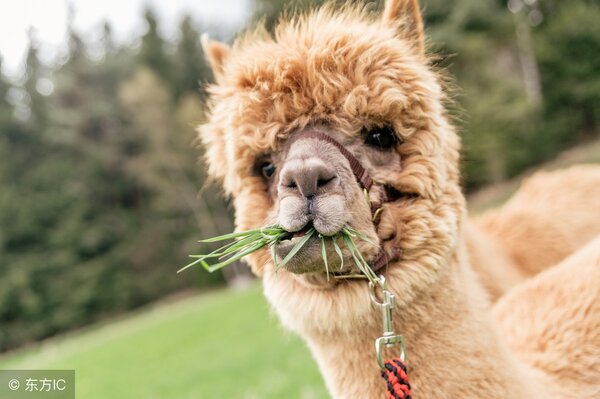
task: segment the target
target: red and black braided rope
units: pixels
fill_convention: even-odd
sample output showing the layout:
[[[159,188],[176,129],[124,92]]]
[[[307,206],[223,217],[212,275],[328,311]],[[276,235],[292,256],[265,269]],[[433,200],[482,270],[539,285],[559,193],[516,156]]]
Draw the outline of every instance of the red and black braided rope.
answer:
[[[407,369],[403,362],[397,358],[386,360],[384,364],[385,370],[381,370],[381,376],[386,382],[386,399],[412,399],[410,386],[407,373]]]

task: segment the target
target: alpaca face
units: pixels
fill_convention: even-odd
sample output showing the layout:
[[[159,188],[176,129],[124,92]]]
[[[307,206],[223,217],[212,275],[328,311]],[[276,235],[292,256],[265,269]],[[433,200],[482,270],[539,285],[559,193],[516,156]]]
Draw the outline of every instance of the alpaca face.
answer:
[[[278,258],[283,259],[308,229],[314,227],[318,234],[331,237],[341,231],[344,226],[348,225],[370,237],[373,244],[378,241],[366,195],[353,173],[349,161],[334,144],[314,138],[304,138],[304,131],[292,133],[283,151],[260,161],[260,170],[268,185],[275,206],[272,212],[272,220],[294,234],[276,248]],[[317,130],[334,139],[371,168],[401,166],[400,154],[395,150],[396,137],[391,127],[380,127],[348,137],[324,125],[310,126],[309,131]],[[315,234],[284,267],[292,273],[317,273],[311,280],[327,272],[322,256],[321,240]],[[344,251],[343,263],[330,240],[325,246],[329,267],[337,273],[351,272],[356,267],[348,251]],[[378,253],[377,246],[360,243],[365,258],[369,259]],[[345,246],[340,238],[339,245]]]
[[[298,20],[280,24],[273,37],[259,31],[248,34],[230,49],[213,49],[212,61],[218,81],[211,89],[209,121],[200,127],[211,174],[221,181],[226,192],[233,197],[238,228],[242,231],[278,222],[290,231],[299,232],[312,224],[323,235],[335,234],[346,223],[363,232],[388,250],[392,247],[401,248],[401,260],[387,268],[388,279],[397,278],[397,288],[407,300],[432,282],[455,248],[464,202],[458,179],[458,138],[444,116],[442,91],[436,75],[410,33],[403,32],[402,28],[416,24],[398,22],[397,15],[390,7],[404,7],[413,1],[389,1],[384,13],[394,20],[381,20],[360,9],[346,7],[340,11],[324,8]],[[335,328],[347,328],[356,319],[371,311],[364,282],[326,282],[319,241],[315,239],[300,252],[285,270],[274,273],[269,251],[256,253],[248,258],[255,273],[264,275],[265,291],[287,326],[300,330],[322,329],[333,331],[332,311],[344,320]],[[394,187],[400,194],[396,200],[385,205],[378,227],[372,224],[370,211],[362,191],[343,156],[332,146],[317,140],[294,140],[296,135],[316,127],[345,146],[362,164],[374,181]],[[369,261],[379,250],[362,241],[358,246]],[[332,270],[340,265],[332,248],[327,248]],[[298,237],[280,246],[280,256],[285,255]],[[345,268],[353,264],[346,259]]]

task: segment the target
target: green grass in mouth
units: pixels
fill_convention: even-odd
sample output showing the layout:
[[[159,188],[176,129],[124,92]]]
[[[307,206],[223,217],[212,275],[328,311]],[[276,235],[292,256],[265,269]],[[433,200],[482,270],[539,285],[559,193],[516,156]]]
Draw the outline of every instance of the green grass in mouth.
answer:
[[[344,266],[343,254],[338,240],[345,244],[349,251],[354,262],[362,274],[333,275],[337,278],[350,278],[365,277],[374,283],[379,279],[370,267],[356,245],[355,239],[361,239],[375,246],[377,245],[364,234],[347,225],[339,232],[332,236],[326,236],[319,233],[314,227],[310,228],[283,259],[279,261],[276,254],[276,247],[284,239],[288,238],[290,234],[280,226],[275,225],[242,232],[227,234],[199,241],[205,243],[212,243],[232,240],[229,243],[207,254],[189,255],[196,259],[179,270],[178,273],[195,265],[201,265],[210,273],[221,269],[264,247],[270,247],[276,271],[287,264],[315,234],[321,241],[322,255],[328,280],[330,273],[326,249],[327,241],[330,240],[341,262],[340,269]]]

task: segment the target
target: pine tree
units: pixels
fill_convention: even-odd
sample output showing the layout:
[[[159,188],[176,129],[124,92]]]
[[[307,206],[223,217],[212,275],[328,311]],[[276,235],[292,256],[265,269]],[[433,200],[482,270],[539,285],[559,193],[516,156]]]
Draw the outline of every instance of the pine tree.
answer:
[[[181,21],[179,29],[179,39],[175,55],[176,65],[176,73],[174,85],[176,99],[188,92],[192,92],[196,93],[200,90],[204,95],[201,82],[207,81],[210,72],[203,56],[199,40],[199,33],[195,28],[192,18],[187,14]]]
[[[30,112],[27,125],[34,132],[40,132],[46,124],[47,120],[47,105],[46,98],[36,89],[40,78],[44,75],[45,68],[40,61],[38,55],[38,44],[35,38],[33,29],[29,31],[29,48],[26,57],[23,80],[23,87],[28,97],[28,106]]]
[[[0,56],[0,128],[4,126],[9,121],[12,119],[12,106],[8,100],[8,93],[11,87],[9,83],[2,72],[2,65],[3,61]]]
[[[113,29],[109,21],[107,20],[102,23],[102,30],[101,43],[102,47],[105,57],[108,57],[112,55],[116,52],[117,48],[114,38]]]
[[[545,134],[540,138],[539,145],[549,149],[550,154],[558,152],[565,146],[592,139],[600,135],[600,57],[600,5],[599,1],[579,0],[553,4],[554,8],[544,13],[544,21],[534,33],[535,45],[540,64],[545,103]]]
[[[166,44],[164,40],[161,36],[158,30],[158,21],[154,12],[148,7],[144,13],[144,17],[147,27],[146,33],[142,36],[141,43],[141,47],[139,55],[139,63],[153,70],[164,82],[171,82],[171,65],[168,57],[166,53]]]

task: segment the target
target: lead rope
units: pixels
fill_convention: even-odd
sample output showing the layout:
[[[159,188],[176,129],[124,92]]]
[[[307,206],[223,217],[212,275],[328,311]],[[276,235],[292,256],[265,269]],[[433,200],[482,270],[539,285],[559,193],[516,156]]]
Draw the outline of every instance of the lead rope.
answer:
[[[411,399],[411,388],[408,379],[406,366],[398,357],[385,361],[385,370],[381,370],[381,375],[386,383],[386,399]]]
[[[393,323],[393,310],[395,307],[395,297],[392,292],[387,289],[387,284],[383,275],[380,275],[376,285],[369,281],[369,292],[371,301],[382,310],[383,322],[383,335],[375,340],[375,348],[377,361],[381,369],[381,376],[384,380],[386,384],[386,398],[391,399],[412,399],[411,391],[405,363],[405,355],[406,351],[403,336],[395,333]],[[385,360],[382,353],[384,348],[391,348],[397,345],[400,350],[400,356]],[[381,288],[381,302],[379,299],[376,292],[378,287]]]

